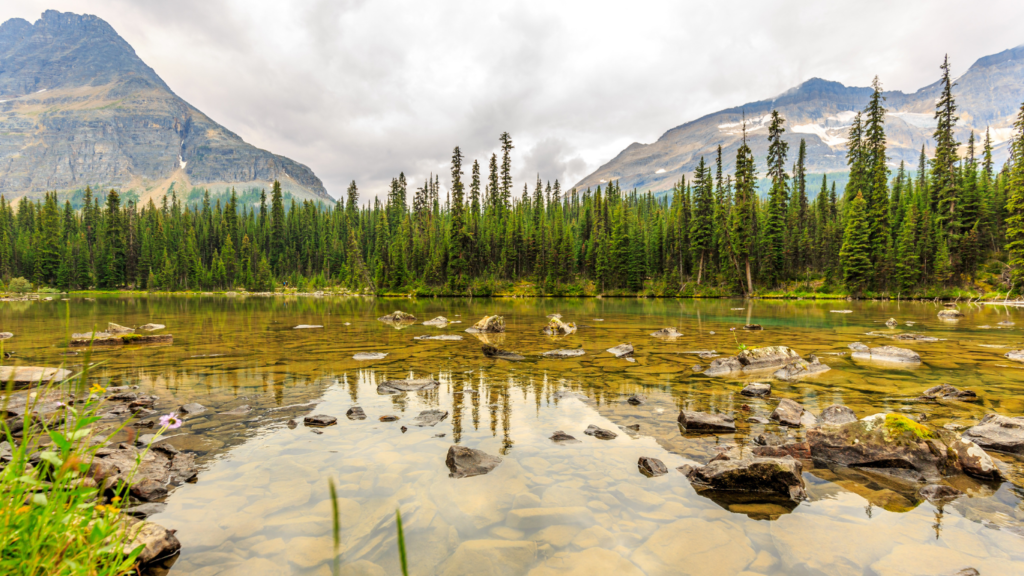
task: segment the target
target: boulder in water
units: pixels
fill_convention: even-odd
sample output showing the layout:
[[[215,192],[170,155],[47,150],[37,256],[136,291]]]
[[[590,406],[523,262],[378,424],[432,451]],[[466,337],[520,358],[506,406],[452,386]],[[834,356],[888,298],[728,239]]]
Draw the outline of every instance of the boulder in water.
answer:
[[[614,432],[601,428],[591,423],[584,432],[587,435],[593,436],[600,439],[607,440],[616,438],[618,436]]]
[[[559,318],[551,317],[548,324],[542,331],[544,335],[569,335],[575,333],[577,330],[577,326],[573,323],[565,323]]]
[[[548,358],[569,358],[581,356],[585,354],[584,349],[559,349],[542,353],[542,356]]]
[[[966,402],[975,402],[980,400],[975,392],[968,390],[962,390],[947,384],[940,384],[924,391],[921,399],[934,400],[954,400]]]
[[[828,424],[839,425],[857,421],[857,418],[852,409],[842,405],[832,405],[823,410],[818,420],[818,424]]]
[[[856,352],[866,352],[870,349],[868,346],[860,342],[855,342],[848,345],[850,349]]]
[[[633,394],[627,398],[626,402],[632,405],[639,405],[647,403],[647,397],[642,394]]]
[[[413,419],[412,424],[413,425],[420,427],[434,426],[447,418],[449,414],[447,411],[436,409],[431,409],[429,410],[421,411],[417,417]]]
[[[802,425],[812,425],[816,424],[816,419],[811,415],[799,403],[787,398],[783,398],[769,417],[769,418],[789,427],[798,427]]]
[[[724,376],[740,372],[754,372],[764,370],[776,370],[790,364],[800,361],[801,357],[793,350],[785,346],[769,346],[769,347],[745,349],[735,356],[724,358],[718,358],[712,361],[711,365],[704,373],[709,376]]]
[[[784,366],[772,374],[774,377],[780,380],[793,382],[805,377],[816,375],[830,370],[829,366],[822,363],[815,355],[811,355],[807,360],[801,360]]]
[[[166,326],[162,324],[150,323],[138,327],[141,330],[150,331],[154,331],[161,330],[166,328]]]
[[[938,318],[945,320],[958,320],[965,316],[962,312],[956,309],[946,309],[938,312]]]
[[[157,500],[167,496],[169,486],[176,486],[196,478],[198,474],[193,454],[181,452],[171,446],[163,445],[159,440],[151,448],[140,450],[128,443],[122,443],[114,446],[99,449],[87,474],[104,489],[113,488],[119,484],[131,484],[131,495],[143,501]]]
[[[459,341],[464,338],[460,335],[454,334],[443,334],[439,335],[425,335],[417,336],[412,339],[416,340],[444,341]]]
[[[397,310],[392,313],[379,317],[378,320],[384,322],[393,322],[397,323],[410,322],[414,322],[416,318],[414,315]]]
[[[122,554],[127,557],[139,546],[143,547],[136,559],[140,565],[146,565],[160,559],[172,556],[182,548],[180,542],[175,535],[176,530],[169,530],[155,523],[126,516],[124,524],[111,537],[111,541],[116,542],[120,546]]]
[[[670,338],[675,338],[682,337],[683,333],[679,332],[676,328],[672,327],[666,327],[652,333],[651,334],[652,337]]]
[[[501,333],[505,332],[505,325],[503,317],[495,315],[491,316],[486,316],[471,327],[467,328],[466,332],[475,333]]]
[[[353,359],[357,361],[365,361],[380,360],[385,358],[389,353],[375,352],[359,352],[354,355]]]
[[[293,329],[299,330],[308,329],[321,329],[324,327],[321,325],[312,325],[302,324],[294,327]]]
[[[366,420],[366,415],[364,411],[361,407],[356,406],[348,409],[346,413],[347,418],[351,420]]]
[[[329,415],[312,415],[310,416],[306,416],[303,421],[304,425],[311,427],[325,427],[337,424],[337,418]]]
[[[119,325],[115,323],[109,323],[105,331],[107,334],[116,335],[131,334],[135,332],[134,329]]]
[[[630,344],[621,344],[606,350],[608,352],[612,354],[617,358],[630,357],[634,352],[634,347]]]
[[[677,420],[680,425],[688,432],[736,432],[735,421],[733,417],[720,414],[714,414],[702,412],[682,410]]]
[[[202,413],[206,411],[206,408],[202,405],[198,403],[188,403],[183,405],[179,408],[178,412],[184,415],[194,416]]]
[[[754,331],[764,330],[763,329],[763,327],[759,324],[747,324],[743,326],[743,330]]]
[[[723,492],[765,493],[789,499],[797,502],[807,499],[802,478],[802,464],[792,457],[778,458],[753,457],[755,458],[723,459],[715,460],[704,466],[690,467],[685,473],[695,490],[702,492],[710,491]]]
[[[758,383],[754,382],[746,385],[741,391],[741,395],[752,397],[762,397],[770,395],[771,391],[771,385],[768,383]]]
[[[668,470],[664,463],[660,460],[656,458],[641,456],[638,461],[638,468],[641,473],[649,478],[655,477],[667,474]]]
[[[444,327],[449,324],[449,320],[441,315],[430,320],[423,322],[423,325],[429,326],[440,327]]]
[[[576,438],[560,430],[554,432],[554,434],[550,438],[553,442],[561,444],[580,443]]]
[[[891,346],[880,346],[882,347],[871,348],[866,351],[856,351],[850,356],[854,359],[888,363],[911,364],[921,364],[921,357],[915,352],[908,349]]]
[[[446,464],[450,471],[450,477],[458,479],[486,474],[499,465],[503,459],[488,454],[482,451],[458,445],[454,445],[449,448],[446,458]]]
[[[1011,360],[1020,362],[1024,362],[1024,349],[1019,350],[1014,350],[1007,352],[1004,356]]]
[[[903,341],[928,342],[939,342],[938,338],[923,335],[914,333],[903,333],[892,336],[892,340]]]
[[[893,318],[891,318],[885,322],[886,326],[890,328],[895,328],[898,324],[898,322]]]
[[[1024,455],[1024,417],[1011,417],[990,413],[985,416],[980,422],[963,433],[963,439],[973,442],[982,448],[1019,455]]]
[[[387,380],[378,385],[377,390],[377,394],[395,394],[403,392],[416,392],[436,389],[439,385],[438,381],[430,379],[407,379],[403,380]]]
[[[0,340],[4,340],[9,339],[14,337],[14,334],[10,332],[0,332]]]

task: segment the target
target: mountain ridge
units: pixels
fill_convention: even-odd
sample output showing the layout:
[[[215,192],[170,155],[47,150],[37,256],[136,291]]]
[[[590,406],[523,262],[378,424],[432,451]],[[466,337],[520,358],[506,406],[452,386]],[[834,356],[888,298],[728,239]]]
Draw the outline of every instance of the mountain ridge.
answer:
[[[89,186],[136,192],[143,201],[161,196],[171,189],[267,188],[277,179],[284,189],[300,199],[333,200],[318,177],[304,164],[253,146],[175,94],[159,76],[109,24],[99,17],[47,10],[34,25],[23,19],[11,19],[0,25],[0,192],[10,198],[21,196],[35,197],[46,191],[70,192]]]
[[[794,161],[800,139],[806,139],[808,174],[847,172],[845,150],[846,134],[854,114],[864,108],[872,92],[871,87],[849,87],[835,81],[813,77],[775,96],[713,112],[666,130],[657,140],[649,144],[634,142],[577,184],[576,188],[590,188],[616,179],[622,188],[666,192],[682,177],[690,178],[701,157],[713,163],[717,147],[722,145],[724,170],[731,171],[742,136],[742,124],[746,119],[748,143],[762,172],[767,151],[767,116],[777,108],[786,120],[784,138],[790,145],[790,162]],[[958,139],[965,145],[971,129],[975,131],[979,149],[986,128],[991,128],[996,159],[1004,159],[1014,117],[1024,96],[1024,44],[978,59],[957,81],[954,92],[959,108]],[[934,127],[934,100],[939,94],[939,80],[913,92],[885,91],[886,131],[889,144],[890,165],[895,168],[902,161],[915,168],[922,145],[930,152]]]

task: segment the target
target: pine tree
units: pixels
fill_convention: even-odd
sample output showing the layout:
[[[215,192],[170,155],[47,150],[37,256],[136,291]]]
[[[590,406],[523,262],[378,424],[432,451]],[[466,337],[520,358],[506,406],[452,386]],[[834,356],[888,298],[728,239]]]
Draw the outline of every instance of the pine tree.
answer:
[[[847,288],[855,294],[860,294],[867,288],[872,276],[872,268],[870,259],[871,243],[869,228],[866,221],[867,217],[867,207],[866,202],[862,194],[858,193],[850,205],[846,219],[846,224],[840,256],[844,274],[844,281]]]
[[[1011,269],[1011,282],[1019,290],[1024,290],[1024,104],[1022,104],[1014,125],[1014,132],[1010,147],[1009,174],[1006,213],[1006,249],[1009,254],[1009,265]]]
[[[732,251],[736,259],[743,264],[747,281],[746,290],[747,296],[752,295],[754,291],[750,260],[751,253],[755,239],[755,213],[756,175],[753,155],[746,142],[745,127],[744,122],[744,134],[742,144],[737,152],[734,194],[734,202],[730,234]]]
[[[762,271],[766,283],[770,286],[778,285],[782,281],[785,268],[785,242],[787,218],[788,182],[789,177],[784,170],[789,146],[782,138],[784,120],[777,110],[773,110],[768,130],[767,176],[772,180],[768,203],[768,214],[763,237],[767,252]]]
[[[697,266],[697,284],[701,284],[706,264],[709,259],[712,246],[714,225],[714,209],[713,184],[710,167],[706,166],[703,156],[699,162],[695,175],[693,205],[689,231],[690,248]]]
[[[959,144],[954,137],[954,130],[958,118],[955,114],[957,107],[951,90],[956,84],[952,81],[948,54],[942,63],[941,94],[935,104],[935,118],[937,122],[934,138],[936,143],[935,154],[931,161],[930,179],[932,200],[936,207],[935,218],[950,241],[955,241],[959,234],[960,225],[958,212],[960,195],[956,164],[959,159],[958,152]]]

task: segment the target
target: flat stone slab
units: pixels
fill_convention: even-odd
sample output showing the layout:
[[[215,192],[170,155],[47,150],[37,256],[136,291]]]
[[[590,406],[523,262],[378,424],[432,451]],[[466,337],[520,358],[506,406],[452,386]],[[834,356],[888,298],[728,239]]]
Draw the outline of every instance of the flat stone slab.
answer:
[[[617,358],[620,358],[632,355],[634,353],[634,349],[632,345],[628,344],[621,344],[614,347],[607,349],[606,351],[612,354]]]
[[[436,389],[439,385],[438,381],[430,379],[408,379],[404,380],[391,380],[385,381],[378,385],[377,390],[378,394],[395,394],[403,392],[412,392],[430,390]]]
[[[771,385],[767,383],[750,383],[741,390],[741,395],[752,397],[762,397],[770,395],[771,391]]]
[[[385,358],[389,353],[375,352],[359,352],[361,353],[356,353],[353,357],[354,360],[361,361],[365,361],[380,360]]]
[[[412,425],[420,427],[434,426],[447,418],[449,414],[447,411],[435,409],[421,411],[419,415],[412,420]]]
[[[682,425],[687,432],[735,432],[736,428],[734,418],[727,415],[683,410],[678,417],[678,423]]]
[[[149,323],[139,327],[140,330],[150,331],[154,331],[161,330],[166,328],[166,326],[162,324],[153,323]]]
[[[442,335],[423,335],[414,337],[414,340],[445,341],[459,341],[463,339],[462,335],[448,334],[444,334]]]
[[[569,358],[583,356],[586,352],[582,349],[559,349],[542,353],[542,356],[548,358]]]
[[[499,349],[493,346],[486,345],[482,347],[483,353],[486,357],[511,361],[521,361],[525,359],[525,357],[519,354]]]
[[[921,357],[915,352],[911,350],[892,346],[883,346],[881,347],[871,348],[866,351],[860,350],[854,352],[851,356],[854,359],[888,363],[911,364],[921,364]]]
[[[449,324],[449,320],[441,315],[430,320],[424,321],[422,324],[427,326],[444,327]]]
[[[0,384],[5,384],[12,381],[17,385],[21,385],[46,384],[54,381],[59,382],[68,378],[72,375],[72,371],[64,369],[47,367],[15,366],[0,366]]]
[[[308,325],[302,324],[304,325],[298,325],[293,328],[297,330],[302,329],[321,329],[324,327],[321,325]]]
[[[499,457],[490,455],[482,451],[458,445],[454,445],[449,448],[446,458],[446,464],[450,471],[450,477],[458,479],[486,474],[499,465],[503,460]]]

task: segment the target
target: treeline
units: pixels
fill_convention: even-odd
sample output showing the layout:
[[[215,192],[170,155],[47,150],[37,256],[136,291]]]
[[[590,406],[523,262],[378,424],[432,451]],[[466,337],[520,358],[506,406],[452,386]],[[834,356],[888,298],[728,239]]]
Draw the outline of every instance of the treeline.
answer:
[[[957,109],[947,59],[942,66],[942,95],[936,103],[935,151],[929,160],[923,148],[917,170],[890,168],[886,151],[884,96],[876,79],[869,105],[854,118],[849,134],[849,182],[840,196],[826,177],[816,195],[807,188],[804,140],[791,163],[783,116],[773,111],[768,131],[769,148],[763,175],[771,185],[765,198],[757,192],[759,169],[744,136],[731,174],[723,171],[722,150],[666,195],[621,190],[615,181],[593,190],[562,190],[560,182],[513,184],[510,135],[502,133],[498,152],[469,166],[458,147],[453,150],[449,186],[443,197],[440,177],[432,176],[413,189],[403,174],[392,180],[387,197],[362,206],[355,181],[335,206],[285,200],[280,184],[245,203],[233,192],[223,204],[206,194],[200,203],[181,202],[174,193],[140,207],[111,190],[102,198],[85,189],[81,211],[49,192],[42,201],[19,200],[16,209],[0,197],[0,274],[6,280],[23,275],[39,285],[69,289],[134,287],[154,290],[271,289],[284,283],[304,290],[338,286],[381,293],[488,294],[525,280],[544,293],[750,294],[814,281],[819,290],[907,295],[928,286],[968,285],[987,261],[996,262],[991,273],[1024,288],[1024,105],[1016,124],[1010,159],[997,173],[988,131],[978,144],[972,132],[963,157],[954,135]]]

